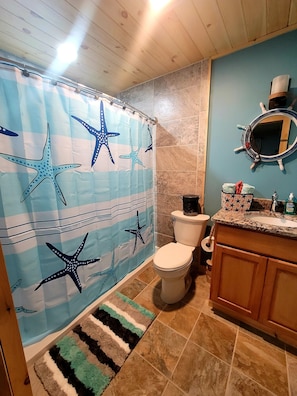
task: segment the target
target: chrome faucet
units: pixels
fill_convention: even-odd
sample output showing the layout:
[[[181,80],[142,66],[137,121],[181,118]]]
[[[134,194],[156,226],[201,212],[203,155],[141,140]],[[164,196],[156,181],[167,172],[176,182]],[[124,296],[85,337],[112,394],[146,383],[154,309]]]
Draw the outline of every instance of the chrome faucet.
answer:
[[[273,212],[276,212],[277,211],[278,203],[278,195],[276,191],[275,191],[272,196],[272,198],[271,209],[269,209]]]

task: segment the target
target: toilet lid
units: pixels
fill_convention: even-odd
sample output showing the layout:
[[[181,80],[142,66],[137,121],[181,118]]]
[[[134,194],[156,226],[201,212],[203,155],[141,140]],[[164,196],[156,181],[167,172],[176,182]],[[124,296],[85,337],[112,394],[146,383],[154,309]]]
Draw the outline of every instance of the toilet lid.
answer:
[[[193,248],[189,246],[184,245],[175,243],[172,242],[160,248],[156,253],[154,257],[154,262],[155,266],[163,270],[170,270],[180,268],[189,264],[192,260],[192,254]]]

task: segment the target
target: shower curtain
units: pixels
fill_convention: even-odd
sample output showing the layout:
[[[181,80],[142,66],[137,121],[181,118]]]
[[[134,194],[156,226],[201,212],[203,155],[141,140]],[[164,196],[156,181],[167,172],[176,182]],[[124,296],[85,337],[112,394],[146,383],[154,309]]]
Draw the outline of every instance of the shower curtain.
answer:
[[[73,88],[33,73],[28,73],[4,64],[0,66],[0,219],[0,236],[23,344],[28,345],[63,327],[77,316],[83,309],[118,282],[154,253],[153,191],[153,169],[152,138],[154,125],[139,115],[126,110],[105,99],[79,93]]]

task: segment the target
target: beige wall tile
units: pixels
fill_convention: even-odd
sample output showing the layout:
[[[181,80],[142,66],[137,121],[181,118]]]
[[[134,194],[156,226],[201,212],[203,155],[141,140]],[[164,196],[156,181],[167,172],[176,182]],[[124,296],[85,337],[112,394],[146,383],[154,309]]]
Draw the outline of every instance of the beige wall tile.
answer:
[[[156,148],[156,168],[160,171],[196,171],[197,163],[197,146],[174,146],[170,147],[160,147]]]
[[[157,208],[158,214],[165,214],[170,215],[171,212],[177,210],[182,210],[183,204],[181,195],[171,195],[159,193],[156,200],[157,204]]]
[[[198,144],[198,137],[200,117],[198,114],[193,116],[176,120],[171,120],[157,124],[157,133],[156,146],[159,147],[164,146],[187,145]]]
[[[183,118],[192,116],[199,113],[200,107],[200,95],[195,86],[193,87],[189,87],[179,91],[175,91],[168,94],[165,92],[155,96],[155,101],[154,112],[156,116],[161,123],[165,121]]]
[[[177,91],[185,88],[190,87],[197,85],[200,87],[201,75],[202,71],[202,67],[203,61],[191,66],[166,75],[154,80],[155,84],[155,94],[157,95],[160,93],[168,91],[171,92]]]
[[[157,232],[156,231],[155,238],[156,242],[156,246],[161,247],[168,243],[173,242],[174,240],[174,238],[167,235],[161,234]]]
[[[175,172],[165,171],[157,171],[157,193],[168,194],[173,194],[183,196],[181,195],[195,194],[196,190],[196,172],[183,172],[179,171]]]
[[[173,210],[182,210],[182,195],[193,194],[198,194],[200,198],[199,202],[203,207],[204,197],[208,118],[209,93],[210,81],[210,60],[206,60],[140,85],[121,93],[118,97],[154,118],[158,119],[154,144],[154,151],[156,158],[155,187],[156,193],[156,246],[162,246],[173,239],[173,230],[168,224],[168,217]]]
[[[170,215],[164,215],[160,214],[158,217],[156,227],[156,231],[159,233],[171,236],[172,238],[173,236],[173,227],[171,217]]]

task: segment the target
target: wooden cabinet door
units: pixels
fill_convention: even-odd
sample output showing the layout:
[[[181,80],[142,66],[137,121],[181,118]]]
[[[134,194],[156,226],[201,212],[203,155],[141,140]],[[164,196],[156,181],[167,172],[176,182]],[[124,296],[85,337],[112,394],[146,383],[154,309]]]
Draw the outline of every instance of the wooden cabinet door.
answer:
[[[254,319],[258,319],[264,281],[267,259],[264,257],[253,253],[245,252],[241,250],[216,244],[213,256],[213,261],[211,287],[211,292],[210,297],[212,301],[222,306],[230,309],[243,315]]]
[[[32,394],[25,358],[14,307],[3,255],[1,245],[0,246],[0,270],[1,274],[0,279],[0,395],[7,396],[13,395],[18,396],[32,396]]]
[[[268,260],[266,277],[263,292],[262,303],[260,315],[260,321],[274,330],[276,335],[281,334],[285,334],[292,338],[297,339],[297,265],[274,259],[270,259]]]

